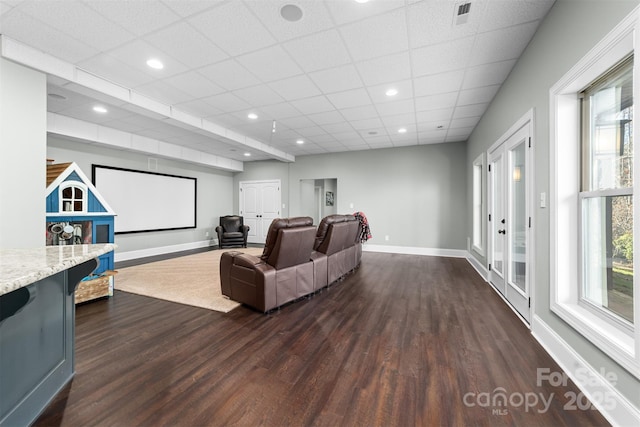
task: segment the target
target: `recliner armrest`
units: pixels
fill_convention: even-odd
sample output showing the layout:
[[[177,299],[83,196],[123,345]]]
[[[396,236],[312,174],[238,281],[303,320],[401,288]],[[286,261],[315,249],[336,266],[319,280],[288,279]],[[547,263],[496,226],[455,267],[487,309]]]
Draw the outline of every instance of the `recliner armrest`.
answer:
[[[250,254],[240,253],[242,252],[237,252],[233,259],[233,264],[241,266],[248,268],[255,268],[259,264],[264,263],[264,261],[260,258]]]

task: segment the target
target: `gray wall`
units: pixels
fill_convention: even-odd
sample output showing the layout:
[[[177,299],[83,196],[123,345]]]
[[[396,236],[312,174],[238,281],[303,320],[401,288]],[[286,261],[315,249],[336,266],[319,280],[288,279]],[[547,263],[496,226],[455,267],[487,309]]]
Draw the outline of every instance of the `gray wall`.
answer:
[[[238,188],[238,181],[273,179],[281,179],[283,184],[282,202],[286,207],[283,211],[283,216],[296,216],[305,211],[300,199],[300,180],[337,178],[336,211],[342,213],[364,212],[370,221],[373,237],[370,244],[410,247],[445,249],[466,249],[466,146],[463,142],[366,151],[338,153],[297,157],[295,163],[286,164],[274,161],[248,162],[244,165],[245,171],[234,176],[234,188]],[[238,209],[238,195],[234,194],[234,208]],[[390,240],[383,239],[387,234]]]
[[[530,109],[534,107],[535,125],[534,133],[535,149],[535,178],[534,201],[542,191],[549,195],[550,188],[549,113],[549,89],[575,64],[629,13],[638,5],[639,1],[592,1],[558,0],[550,12],[471,136],[468,142],[466,170],[472,171],[472,161],[493,143]],[[545,322],[597,371],[602,368],[617,375],[617,387],[636,407],[640,407],[640,394],[638,390],[638,380],[622,368],[550,311],[550,259],[550,230],[549,209],[535,207],[535,219],[533,231],[535,235],[535,314]],[[472,177],[469,173],[467,199],[470,207],[472,200]],[[468,211],[466,222],[471,235],[472,212]],[[485,258],[477,257],[485,265]]]
[[[209,238],[213,238],[215,234],[214,230],[219,220],[219,216],[235,213],[233,206],[233,179],[231,173],[202,167],[196,165],[154,157],[157,161],[157,172],[197,178],[197,228],[192,229],[137,233],[116,235],[115,242],[118,246],[116,253],[200,242],[207,240],[206,232],[209,232]],[[148,170],[148,156],[126,151],[119,151],[80,141],[74,141],[49,134],[47,145],[47,157],[58,163],[75,161],[84,173],[91,179],[91,164],[97,164],[146,171]]]

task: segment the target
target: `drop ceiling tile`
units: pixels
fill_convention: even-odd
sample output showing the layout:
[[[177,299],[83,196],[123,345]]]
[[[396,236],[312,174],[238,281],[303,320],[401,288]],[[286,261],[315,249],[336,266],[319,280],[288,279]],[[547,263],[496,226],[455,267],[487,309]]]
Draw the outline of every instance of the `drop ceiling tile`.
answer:
[[[425,111],[446,108],[453,108],[456,104],[459,92],[451,92],[434,95],[427,96],[423,96],[415,98],[416,111]]]
[[[417,128],[418,132],[423,133],[432,133],[436,135],[442,133],[444,140],[444,135],[448,129],[449,120],[445,121],[418,121]]]
[[[361,20],[371,16],[377,15],[395,9],[400,8],[404,6],[404,0],[387,0],[383,1],[373,1],[366,3],[360,3],[352,1],[331,1],[325,2],[336,23],[341,24]]]
[[[374,118],[378,118],[379,114],[373,105],[365,105],[357,107],[350,108],[346,108],[339,110],[346,120],[353,121]]]
[[[427,140],[432,141],[429,143],[440,142],[444,142],[446,138],[447,131],[442,129],[432,129],[430,128],[423,131],[419,129],[422,127],[418,125],[418,135],[419,141]]]
[[[248,5],[263,24],[276,38],[280,42],[331,28],[333,23],[323,1],[311,0],[297,0],[294,4],[302,9],[302,18],[298,21],[293,22],[285,20],[280,13],[282,7],[287,3],[280,0],[262,0],[248,2]]]
[[[47,24],[47,25],[65,33],[74,38],[100,51],[106,51],[115,47],[134,40],[135,35],[102,16],[97,12],[81,2],[73,1],[37,1],[25,2],[19,4],[19,10]],[[73,21],[73,25],[68,24]]]
[[[99,53],[99,49],[92,47],[77,39],[59,30],[53,28],[23,12],[17,8],[0,15],[0,26],[2,34],[10,34],[11,38],[33,47],[47,46],[47,52],[56,57],[75,64],[92,56]],[[33,28],[38,28],[38,31],[33,31]]]
[[[383,123],[378,117],[374,118],[359,120],[350,121],[353,128],[359,131],[367,131],[377,129],[383,127]]]
[[[300,128],[296,128],[296,131],[301,135],[307,138],[317,137],[318,136],[323,135],[327,135],[327,133],[320,127],[315,125],[313,126],[306,127]]]
[[[434,122],[436,121],[444,123],[448,123],[451,119],[454,112],[454,108],[444,108],[446,109],[441,109],[418,112],[417,111],[416,116],[418,122]]]
[[[99,14],[129,31],[139,36],[143,35],[166,26],[180,19],[179,15],[163,4],[158,2],[140,1],[93,1],[87,3],[88,6],[98,12]]]
[[[474,127],[476,126],[480,119],[480,115],[476,117],[471,117],[455,119],[451,120],[450,127],[450,131],[454,129]]]
[[[182,73],[188,71],[187,67],[161,50],[142,40],[135,40],[110,51],[109,56],[113,57],[122,62],[128,64],[132,67],[156,79],[165,78],[169,76]],[[158,59],[164,63],[164,68],[159,70],[150,68],[146,63],[147,60],[152,58]]]
[[[328,94],[327,97],[334,106],[339,109],[346,108],[362,106],[371,104],[371,100],[368,93],[365,89],[361,88],[337,93]]]
[[[336,138],[332,135],[326,134],[322,134],[324,135],[318,135],[308,138],[317,144],[321,144],[326,147],[330,144],[333,143],[337,143]]]
[[[373,86],[369,86],[367,89],[374,103],[381,103],[413,98],[413,86],[411,80],[404,80],[406,81],[401,81],[391,84],[386,84]],[[391,88],[395,89],[399,92],[393,96],[387,96],[386,91]]]
[[[421,77],[414,80],[414,92],[416,96],[423,96],[440,94],[458,91],[461,87],[464,74],[463,70]]]
[[[400,9],[391,12],[376,16],[342,27],[340,31],[344,39],[350,54],[356,61],[369,59],[381,56],[404,51],[409,48],[407,34],[405,11]]]
[[[324,95],[291,101],[291,105],[292,105],[301,112],[305,114],[309,114],[322,112],[334,110],[335,108]]]
[[[283,102],[284,100],[274,91],[265,85],[258,85],[256,86],[250,87],[233,91],[232,93],[254,106],[258,107],[271,104]]]
[[[95,56],[91,58],[80,62],[78,65],[82,69],[106,79],[110,81],[128,88],[134,87],[154,81],[156,78],[124,62],[119,59],[107,54]]]
[[[462,89],[468,89],[497,84],[502,84],[507,77],[516,62],[515,58],[514,60],[510,60],[476,66],[466,70]]]
[[[275,44],[276,41],[262,24],[242,2],[230,2],[191,17],[186,20],[229,55],[234,56],[250,52]]]
[[[227,0],[160,0],[166,5],[182,17],[187,17],[219,5],[224,4]]]
[[[410,56],[408,51],[395,54],[392,54],[369,60],[357,63],[356,66],[362,78],[363,82],[367,85],[376,85],[386,83],[392,83],[408,79],[412,77],[411,64]]]
[[[222,62],[206,66],[197,70],[204,76],[216,84],[228,90],[235,90],[256,85],[260,83],[259,79],[234,59],[230,59]]]
[[[534,1],[528,0],[511,0],[507,1],[503,0],[501,1],[494,1],[488,2],[486,10],[479,28],[480,31],[483,32],[540,19],[546,15],[546,14],[553,5],[555,0],[538,0]]]
[[[437,74],[465,68],[474,45],[474,39],[471,37],[460,39],[416,49],[411,52],[413,67],[413,73],[414,77]]]
[[[501,85],[495,85],[491,86],[465,90],[461,91],[459,96],[458,103],[459,106],[474,104],[484,103],[488,103],[492,100],[499,89]]]
[[[418,144],[421,145],[427,145],[443,143],[445,142],[446,135],[438,136],[427,136],[420,133],[418,135]]]
[[[390,128],[393,130],[397,130],[397,128],[403,127],[408,129],[408,125],[409,126],[415,125],[416,119],[416,114],[398,114],[400,115],[387,116],[383,117],[382,121],[385,127]]]
[[[365,135],[364,138],[367,144],[370,146],[378,148],[389,147],[393,145],[389,136],[385,134],[386,135],[377,135],[373,136],[369,135]]]
[[[214,95],[225,92],[226,90],[217,85],[196,71],[191,71],[166,78],[163,81],[181,89],[184,92],[195,98],[200,98]]]
[[[302,113],[297,109],[290,103],[286,102],[282,102],[282,103],[266,105],[260,107],[260,110],[268,117],[273,120],[280,120],[286,118],[298,116]]]
[[[318,125],[322,126],[323,125],[343,122],[344,119],[341,114],[336,111],[329,111],[331,112],[318,113],[307,116]]]
[[[478,34],[470,60],[469,66],[472,66],[514,59],[518,58],[526,47],[536,30],[538,25],[538,21],[515,26],[486,33]]]
[[[465,24],[457,25],[454,24],[454,18],[457,13],[457,6],[460,2],[448,1],[425,1],[409,6],[407,14],[408,20],[408,31],[413,48],[467,37],[475,35],[484,11],[484,0],[473,0],[469,17]]]
[[[281,46],[273,46],[261,50],[240,56],[236,58],[243,66],[249,70],[255,70],[254,73],[264,82],[279,80],[303,73],[300,67],[294,62],[286,51]]]
[[[331,124],[322,125],[322,129],[324,129],[327,133],[332,135],[335,134],[339,134],[353,131],[353,126],[347,122],[343,121],[343,122]]]
[[[335,30],[330,30],[287,42],[282,45],[291,56],[302,68],[306,72],[310,72],[342,65],[352,61],[339,33]]]
[[[191,26],[183,22],[181,22],[163,29],[143,37],[149,44],[166,53],[190,68],[196,68],[228,59],[230,57],[212,42]]]
[[[480,103],[482,104],[477,104],[461,106],[456,107],[453,114],[452,118],[456,119],[461,118],[469,117],[482,116],[488,107],[489,103]]]
[[[305,116],[299,116],[297,117],[288,118],[280,120],[279,122],[292,129],[297,129],[310,127],[315,126],[315,122],[314,122]]]
[[[327,93],[339,92],[362,87],[363,84],[355,67],[350,64],[315,72],[309,73],[309,77],[313,80],[317,87],[326,94]]]
[[[290,101],[320,95],[321,93],[310,79],[305,75],[301,75],[270,83],[268,85],[286,100]]]
[[[203,98],[202,101],[206,102],[216,108],[226,112],[234,112],[242,110],[247,110],[251,108],[250,104],[236,96],[231,93],[225,93]]]
[[[415,113],[414,103],[412,99],[395,101],[375,105],[376,109],[384,120],[384,116],[392,116],[400,114]]]

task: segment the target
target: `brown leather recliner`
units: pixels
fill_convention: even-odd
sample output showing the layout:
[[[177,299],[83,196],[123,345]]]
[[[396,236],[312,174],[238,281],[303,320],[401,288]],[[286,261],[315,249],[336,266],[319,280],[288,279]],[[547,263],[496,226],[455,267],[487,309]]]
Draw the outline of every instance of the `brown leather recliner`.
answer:
[[[267,311],[314,292],[314,273],[311,258],[316,230],[310,217],[278,218],[273,220],[268,231],[263,254],[259,257],[235,251],[226,252],[222,254],[220,262],[220,276],[222,293],[235,301],[243,303],[263,312]]]
[[[314,286],[316,290],[326,286],[338,280],[356,268],[360,263],[362,251],[361,244],[358,240],[360,228],[360,222],[352,215],[330,215],[322,219],[318,227],[312,257],[314,264],[315,281]]]

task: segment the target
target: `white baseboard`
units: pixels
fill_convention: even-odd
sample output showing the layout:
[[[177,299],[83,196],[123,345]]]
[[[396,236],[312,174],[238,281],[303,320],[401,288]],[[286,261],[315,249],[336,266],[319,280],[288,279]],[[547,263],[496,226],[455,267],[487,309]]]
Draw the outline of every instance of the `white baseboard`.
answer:
[[[114,261],[116,262],[125,261],[152,256],[161,255],[169,253],[178,252],[212,246],[216,244],[214,240],[205,240],[203,241],[193,242],[189,243],[167,246],[150,248],[146,249],[124,252],[120,252],[116,251],[114,255]]]
[[[466,259],[484,280],[486,282],[490,281],[489,280],[489,272],[486,267],[479,262],[470,252],[466,252]]]
[[[534,314],[532,322],[532,335],[544,348],[551,357],[557,362],[560,367],[610,423],[615,426],[640,426],[640,411],[611,384],[603,375],[610,376],[614,373],[607,372],[599,372],[590,365],[576,352],[548,325],[538,316]]]
[[[366,243],[362,245],[363,251],[368,252],[375,252],[390,253],[414,255],[439,256],[444,257],[466,258],[467,250],[444,249],[436,248],[409,247],[399,246],[376,245],[366,244]]]

